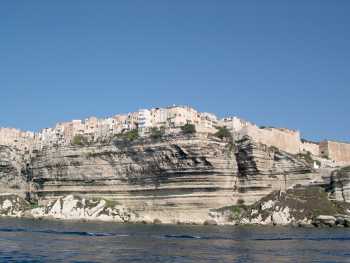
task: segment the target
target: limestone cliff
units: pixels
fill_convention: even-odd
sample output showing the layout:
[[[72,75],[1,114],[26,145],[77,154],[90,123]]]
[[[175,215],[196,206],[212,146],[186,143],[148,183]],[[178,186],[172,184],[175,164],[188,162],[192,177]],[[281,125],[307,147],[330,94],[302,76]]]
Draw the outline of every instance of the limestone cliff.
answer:
[[[307,162],[299,157],[253,141],[250,137],[246,137],[234,143],[206,134],[198,133],[194,135],[175,134],[156,139],[142,138],[132,141],[119,138],[107,142],[76,146],[52,147],[36,153],[27,164],[18,154],[9,148],[0,148],[1,176],[7,189],[12,189],[18,183],[20,191],[29,193],[31,202],[37,200],[42,208],[30,213],[38,217],[55,215],[56,218],[73,218],[100,219],[120,221],[141,221],[152,222],[156,220],[166,223],[202,223],[213,218],[212,211],[219,208],[243,203],[249,205],[274,191],[283,191],[297,185],[326,184]],[[115,202],[119,205],[110,207],[105,205]],[[98,208],[92,208],[87,204],[95,203]],[[105,200],[104,205],[94,200]],[[130,217],[125,219],[125,210]],[[101,211],[95,215],[95,209]],[[70,206],[72,212],[68,211]]]
[[[7,146],[0,146],[0,193],[11,193],[19,195],[25,197],[26,192],[28,191],[27,176],[27,170],[26,172],[27,167],[23,157],[24,157],[22,153],[15,149]]]
[[[333,171],[331,175],[330,182],[329,190],[331,198],[336,200],[338,201],[349,202],[350,204],[350,166],[348,166],[337,170]]]
[[[294,155],[289,154],[274,147],[269,147],[263,144],[255,142],[249,137],[245,137],[236,143],[236,157],[238,169],[238,181],[236,187],[237,192],[240,199],[245,201],[246,204],[250,204],[256,201],[275,190],[280,190],[284,191],[289,188],[299,184],[302,185],[309,184],[314,181],[316,181],[319,176],[308,163]]]
[[[235,155],[226,143],[214,137],[200,136],[168,136],[160,140],[142,139],[132,142],[116,140],[111,144],[105,145],[94,145],[83,147],[65,147],[46,150],[38,154],[32,161],[32,171],[33,181],[36,186],[34,193],[41,203],[48,200],[72,194],[93,198],[104,198],[120,202],[134,211],[144,216],[145,220],[151,220],[158,218],[165,222],[188,221],[202,222],[210,208],[235,203],[233,192],[237,171]]]

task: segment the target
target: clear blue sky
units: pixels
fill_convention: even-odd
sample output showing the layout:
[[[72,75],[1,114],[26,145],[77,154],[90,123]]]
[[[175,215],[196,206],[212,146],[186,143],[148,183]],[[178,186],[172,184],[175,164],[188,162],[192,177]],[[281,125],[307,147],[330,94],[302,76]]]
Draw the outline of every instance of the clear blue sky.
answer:
[[[313,0],[237,1],[176,0],[142,1],[73,1],[69,0],[51,1],[2,1],[0,9],[0,125],[30,130],[53,126],[56,122],[92,116],[102,117],[146,107],[163,106],[174,104],[189,104],[201,111],[215,112],[218,116],[236,115],[261,125],[281,126],[299,129],[305,138],[317,140],[326,138],[350,141],[350,1]]]

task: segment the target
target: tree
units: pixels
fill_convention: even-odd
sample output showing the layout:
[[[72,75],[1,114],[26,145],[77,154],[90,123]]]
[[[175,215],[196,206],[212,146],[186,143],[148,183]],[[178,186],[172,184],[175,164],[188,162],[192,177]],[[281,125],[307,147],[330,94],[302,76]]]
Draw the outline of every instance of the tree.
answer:
[[[134,130],[131,130],[127,132],[124,134],[126,139],[129,139],[127,140],[131,141],[135,140],[139,138],[139,134],[137,129],[132,129]]]
[[[161,138],[164,134],[165,133],[164,128],[159,128],[161,129],[154,127],[152,129],[151,127],[150,134],[151,138],[153,139],[157,139]]]
[[[78,134],[74,136],[71,143],[73,145],[79,146],[83,146],[88,144],[88,139],[82,135]]]
[[[183,126],[181,126],[181,129],[184,134],[191,134],[196,133],[196,130],[195,125],[191,124],[186,124]]]
[[[131,141],[135,140],[139,138],[139,134],[137,129],[133,129],[133,130],[128,131],[120,133],[120,134],[115,135],[116,138],[119,138],[123,140]]]
[[[222,127],[217,127],[218,131],[214,134],[215,136],[221,139],[227,139],[231,140],[232,139],[232,135],[230,131],[228,130],[226,126]]]

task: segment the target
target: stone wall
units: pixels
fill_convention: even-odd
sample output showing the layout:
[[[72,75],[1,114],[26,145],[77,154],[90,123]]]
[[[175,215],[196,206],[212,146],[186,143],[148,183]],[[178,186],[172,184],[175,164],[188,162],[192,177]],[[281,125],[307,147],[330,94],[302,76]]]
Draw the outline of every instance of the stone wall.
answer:
[[[313,155],[315,156],[319,156],[320,152],[319,148],[319,144],[311,142],[305,141],[303,142],[302,142],[300,147],[300,152],[305,153],[309,152]]]
[[[25,132],[17,129],[11,128],[1,128],[0,126],[0,145],[11,146],[12,146],[18,149],[26,151],[30,151],[33,145],[34,135],[34,133],[30,132]]]
[[[324,141],[320,143],[320,156],[325,157],[338,162],[350,163],[350,143],[346,143],[331,141]]]
[[[286,129],[268,128],[261,128],[252,125],[248,125],[239,132],[241,136],[249,136],[259,143],[265,144],[269,146],[273,146],[278,148],[289,153],[296,154],[300,152],[301,143],[299,131],[295,131]]]

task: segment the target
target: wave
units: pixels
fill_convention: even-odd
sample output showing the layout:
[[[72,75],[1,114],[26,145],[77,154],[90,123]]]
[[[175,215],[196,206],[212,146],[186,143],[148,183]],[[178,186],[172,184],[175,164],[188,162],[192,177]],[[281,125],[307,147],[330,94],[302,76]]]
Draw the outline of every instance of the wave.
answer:
[[[32,230],[21,228],[0,228],[0,232],[21,232],[40,233],[47,234],[66,235],[86,236],[99,237],[117,236],[124,237],[129,235],[112,233],[95,232],[75,231],[66,231],[46,230]]]
[[[187,239],[202,239],[202,237],[189,235],[184,234],[178,235],[176,235],[168,234],[163,236],[166,238],[172,238]]]
[[[219,240],[242,241],[350,241],[350,236],[321,237],[272,237],[250,238],[245,237],[241,238],[237,238],[226,236],[201,236],[185,234],[166,234],[161,236],[154,236],[155,238],[170,239],[184,239],[197,240],[201,239],[208,240]],[[64,235],[86,236],[91,237],[109,237],[113,236],[120,237],[124,237],[131,236],[128,234],[122,234],[106,232],[98,232],[76,231],[68,231],[46,230],[35,230],[23,228],[0,228],[0,232],[18,232],[39,233],[43,234]]]
[[[343,237],[288,237],[272,238],[266,237],[268,238],[246,238],[238,239],[230,237],[216,236],[209,237],[201,236],[195,236],[184,234],[180,234],[176,235],[172,234],[168,234],[163,236],[163,238],[187,239],[195,239],[216,240],[221,240],[242,241],[292,241],[296,240],[303,241],[350,241],[350,237],[349,236]]]
[[[252,239],[250,240],[259,241],[291,241],[296,240],[315,241],[328,241],[326,240],[335,241],[349,241],[350,239],[350,237],[319,237],[315,238],[311,237],[299,237],[301,238],[295,237],[287,237],[283,238],[260,238]]]

